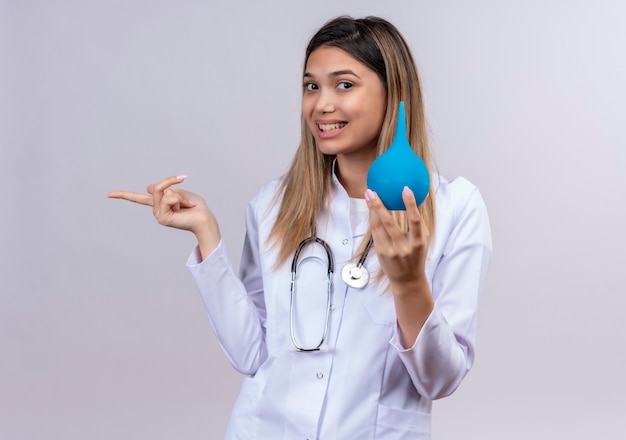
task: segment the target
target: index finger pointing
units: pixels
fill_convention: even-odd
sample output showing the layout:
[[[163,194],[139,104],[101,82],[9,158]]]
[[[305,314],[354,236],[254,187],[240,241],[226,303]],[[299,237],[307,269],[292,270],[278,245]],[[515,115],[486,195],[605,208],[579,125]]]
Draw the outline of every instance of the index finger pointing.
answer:
[[[114,198],[121,199],[140,204],[148,206],[153,206],[153,198],[149,195],[135,192],[116,190],[117,191],[112,191],[107,194],[107,198]]]

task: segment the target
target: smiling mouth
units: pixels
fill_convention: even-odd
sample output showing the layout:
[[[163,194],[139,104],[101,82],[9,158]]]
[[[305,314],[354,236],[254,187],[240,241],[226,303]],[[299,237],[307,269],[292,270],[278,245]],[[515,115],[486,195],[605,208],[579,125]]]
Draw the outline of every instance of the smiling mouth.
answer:
[[[341,123],[325,124],[317,124],[318,127],[320,131],[325,132],[330,132],[338,130],[346,126],[348,122],[339,122]]]

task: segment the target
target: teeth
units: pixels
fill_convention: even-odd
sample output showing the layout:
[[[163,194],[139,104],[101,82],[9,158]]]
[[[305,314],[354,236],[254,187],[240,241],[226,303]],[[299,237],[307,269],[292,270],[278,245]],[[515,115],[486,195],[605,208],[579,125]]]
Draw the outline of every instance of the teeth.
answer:
[[[327,132],[337,130],[344,127],[347,123],[343,122],[339,123],[329,124],[318,124],[319,129],[324,132]]]

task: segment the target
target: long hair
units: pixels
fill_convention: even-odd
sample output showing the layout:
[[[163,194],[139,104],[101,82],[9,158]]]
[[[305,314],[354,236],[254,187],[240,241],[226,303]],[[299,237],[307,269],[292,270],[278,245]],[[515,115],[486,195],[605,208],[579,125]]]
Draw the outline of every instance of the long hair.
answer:
[[[416,65],[407,43],[395,26],[380,17],[368,17],[357,20],[343,15],[328,22],[311,38],[305,53],[304,70],[312,52],[323,45],[341,49],[377,73],[386,88],[386,112],[377,144],[377,156],[386,151],[393,141],[400,100],[405,102],[409,143],[415,152],[425,163],[431,175],[434,166],[429,144],[420,82]],[[283,197],[277,217],[270,234],[273,244],[280,246],[277,264],[282,264],[292,255],[299,243],[313,233],[319,215],[329,201],[332,181],[332,164],[335,156],[321,153],[318,149],[314,138],[302,115],[301,120],[301,141],[279,191]],[[435,205],[431,187],[431,194],[419,208],[432,237],[435,223]],[[393,211],[393,216],[404,231],[409,230],[405,211]],[[362,254],[364,246],[359,250]]]

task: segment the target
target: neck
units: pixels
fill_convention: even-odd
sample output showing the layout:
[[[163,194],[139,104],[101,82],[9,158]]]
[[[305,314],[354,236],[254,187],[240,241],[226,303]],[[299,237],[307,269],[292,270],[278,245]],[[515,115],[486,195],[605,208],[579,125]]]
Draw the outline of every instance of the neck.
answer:
[[[371,157],[349,158],[343,155],[336,156],[336,176],[348,194],[352,198],[364,198],[365,191],[367,190],[367,175],[369,168],[374,160],[374,156]]]

